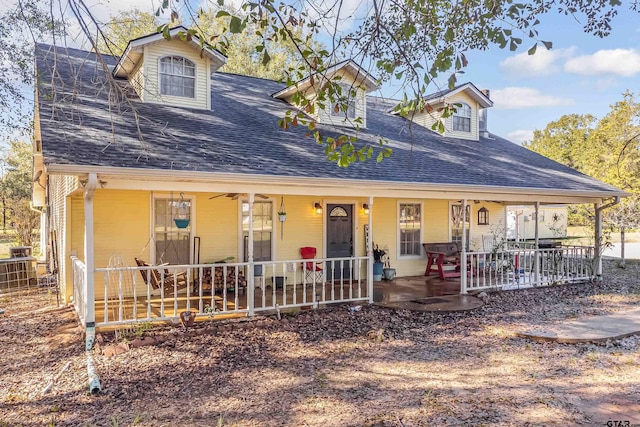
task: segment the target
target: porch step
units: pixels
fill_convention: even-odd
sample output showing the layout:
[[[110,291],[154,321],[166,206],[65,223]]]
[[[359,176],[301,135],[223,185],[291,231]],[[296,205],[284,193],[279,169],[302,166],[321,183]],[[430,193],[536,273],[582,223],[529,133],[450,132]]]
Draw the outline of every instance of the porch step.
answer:
[[[469,295],[460,295],[455,295],[432,297],[421,298],[408,301],[397,301],[382,303],[375,303],[375,305],[388,308],[409,310],[423,312],[439,312],[443,313],[450,312],[470,311],[481,307],[485,304],[477,297]]]

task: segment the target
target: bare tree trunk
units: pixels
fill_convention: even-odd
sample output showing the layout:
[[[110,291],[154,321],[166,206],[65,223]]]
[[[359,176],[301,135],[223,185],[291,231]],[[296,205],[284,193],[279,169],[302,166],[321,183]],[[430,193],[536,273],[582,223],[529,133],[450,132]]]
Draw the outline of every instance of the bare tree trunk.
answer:
[[[625,227],[621,227],[620,230],[620,242],[621,256],[621,260],[619,265],[621,268],[625,268]]]

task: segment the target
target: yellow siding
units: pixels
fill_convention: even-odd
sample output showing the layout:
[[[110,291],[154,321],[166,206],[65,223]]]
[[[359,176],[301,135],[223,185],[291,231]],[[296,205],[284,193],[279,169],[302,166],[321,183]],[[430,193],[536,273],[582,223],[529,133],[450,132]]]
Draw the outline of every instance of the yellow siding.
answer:
[[[427,112],[416,113],[413,117],[409,116],[409,118],[415,123],[430,130],[435,123],[441,119],[442,115],[442,111],[433,110],[435,111]]]
[[[180,40],[175,39],[170,41],[163,40],[144,47],[144,63],[145,77],[144,81],[145,89],[145,102],[169,104],[182,107],[193,108],[206,109],[210,107],[210,93],[209,58],[200,56],[199,52]],[[195,99],[164,95],[159,95],[159,76],[158,72],[159,64],[159,59],[169,55],[177,55],[185,57],[196,64]]]
[[[150,248],[153,244],[149,237],[150,223],[150,215],[149,192],[143,191],[103,190],[97,190],[94,197],[94,260],[96,268],[108,267],[111,259],[120,259],[126,266],[135,266],[135,257],[149,260]],[[97,299],[104,297],[105,275],[101,273],[95,275],[95,294]],[[138,285],[138,292],[143,291],[142,278],[139,274],[135,278]],[[128,275],[123,279],[130,287],[133,282],[134,278]]]
[[[215,198],[210,200],[211,194],[198,194],[196,197],[196,226],[195,235],[201,238],[200,262],[211,262],[229,257],[229,256],[236,257],[236,261],[241,261],[239,250],[238,227],[239,215],[239,202],[223,196]]]
[[[453,121],[452,117],[448,117],[445,121],[445,135],[448,136],[464,139],[477,140],[479,139],[478,130],[478,103],[465,93],[464,92],[460,92],[447,99],[448,102],[453,104],[458,103],[467,103],[471,108],[471,133],[465,132],[453,131]]]
[[[132,86],[140,98],[143,102],[145,101],[144,80],[145,73],[144,72],[144,67],[143,65],[144,61],[140,61],[135,68],[132,73],[130,80]]]
[[[471,210],[471,234],[470,249],[476,251],[484,251],[482,237],[484,235],[494,235],[498,240],[506,236],[506,207],[498,203],[482,202],[478,204],[470,202]],[[489,225],[478,225],[477,223],[478,217],[476,212],[484,206],[489,212]]]

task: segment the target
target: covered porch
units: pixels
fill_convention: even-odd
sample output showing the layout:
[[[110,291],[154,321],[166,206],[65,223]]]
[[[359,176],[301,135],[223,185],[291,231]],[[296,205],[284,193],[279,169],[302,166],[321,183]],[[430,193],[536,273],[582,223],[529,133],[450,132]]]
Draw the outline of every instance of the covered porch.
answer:
[[[90,174],[86,181],[79,181],[69,200],[73,220],[66,227],[83,232],[69,235],[66,268],[68,291],[85,326],[104,327],[159,321],[179,322],[181,312],[190,311],[199,319],[276,313],[281,310],[314,309],[328,304],[377,302],[378,297],[394,300],[401,299],[405,288],[424,289],[425,297],[591,280],[599,274],[601,199],[555,195],[535,196],[511,193],[470,193],[461,189],[444,191],[404,188],[315,188],[316,196],[309,196],[309,189],[284,184],[267,192],[265,186],[213,185],[173,182],[142,183],[105,177],[99,184],[96,175]],[[541,248],[537,239],[530,246],[506,245],[506,205],[528,203],[538,208],[541,202],[558,203],[596,202],[596,247]],[[460,245],[459,263],[447,278],[423,275],[427,259],[422,243],[454,240]],[[397,274],[396,280],[377,284],[373,274],[375,245],[385,249]],[[135,206],[114,219],[112,206],[125,200]],[[313,258],[301,258],[303,247],[315,249]],[[484,236],[493,235],[494,247],[484,247]],[[132,263],[139,256],[150,262],[144,265]],[[247,193],[223,193],[231,188]]]

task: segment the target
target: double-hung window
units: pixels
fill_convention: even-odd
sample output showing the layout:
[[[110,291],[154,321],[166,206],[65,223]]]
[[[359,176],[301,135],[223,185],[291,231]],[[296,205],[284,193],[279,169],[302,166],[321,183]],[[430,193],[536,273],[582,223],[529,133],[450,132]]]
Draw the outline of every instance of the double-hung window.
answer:
[[[353,88],[351,85],[343,83],[337,84],[340,88],[340,94],[335,94],[336,99],[339,99],[334,106],[331,111],[331,115],[334,117],[339,117],[351,119],[356,119],[355,99],[352,93]],[[345,100],[347,103],[347,107],[345,112],[344,105]]]
[[[458,106],[453,114],[453,131],[467,132],[471,132],[471,107],[463,102],[459,108]]]
[[[400,256],[421,256],[421,204],[417,203],[399,203],[399,234],[400,232],[399,245],[400,248],[399,253]]]
[[[195,98],[195,64],[191,61],[185,58],[178,56],[169,56],[160,59],[160,94],[166,95],[190,98]]]

